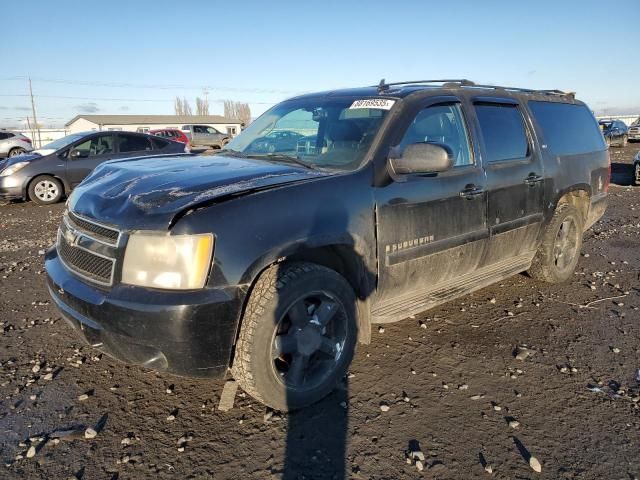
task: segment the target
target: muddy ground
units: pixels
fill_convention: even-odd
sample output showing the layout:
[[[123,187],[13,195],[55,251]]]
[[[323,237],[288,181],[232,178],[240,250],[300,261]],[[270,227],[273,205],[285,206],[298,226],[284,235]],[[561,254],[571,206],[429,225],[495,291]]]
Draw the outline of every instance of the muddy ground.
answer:
[[[58,479],[199,478],[237,479],[348,478],[366,479],[457,478],[633,479],[640,476],[640,384],[636,378],[640,363],[640,190],[631,186],[630,162],[640,143],[623,149],[612,149],[614,183],[606,216],[585,235],[583,254],[572,282],[561,286],[542,285],[522,274],[414,318],[374,331],[372,345],[360,347],[344,387],[313,407],[288,416],[269,411],[246,396],[237,396],[235,408],[225,414],[216,409],[223,382],[182,379],[124,365],[85,346],[50,304],[46,291],[42,264],[43,250],[52,244],[63,206],[41,207],[26,202],[0,206],[0,478]],[[404,452],[417,441],[426,457],[424,472],[406,463]],[[523,457],[524,448],[542,463],[542,473],[535,473]],[[514,348],[526,343],[532,355],[522,361],[514,358]],[[86,426],[98,431],[94,439],[83,438]],[[391,407],[381,412],[381,403]]]

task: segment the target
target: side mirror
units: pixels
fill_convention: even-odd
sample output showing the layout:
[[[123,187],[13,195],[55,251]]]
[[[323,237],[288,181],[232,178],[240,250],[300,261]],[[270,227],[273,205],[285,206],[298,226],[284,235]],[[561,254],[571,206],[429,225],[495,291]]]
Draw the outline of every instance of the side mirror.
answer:
[[[453,167],[453,151],[447,145],[431,143],[417,143],[406,146],[400,157],[388,159],[395,174],[423,174],[444,172]]]
[[[72,149],[69,154],[69,157],[72,159],[82,158],[88,156],[81,151],[82,150]]]

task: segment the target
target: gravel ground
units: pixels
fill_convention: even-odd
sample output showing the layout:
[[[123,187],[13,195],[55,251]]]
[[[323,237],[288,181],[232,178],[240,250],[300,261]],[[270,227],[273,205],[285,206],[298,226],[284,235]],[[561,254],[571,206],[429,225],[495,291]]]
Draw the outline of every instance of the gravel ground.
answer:
[[[121,364],[83,344],[50,304],[46,291],[42,264],[43,250],[53,243],[63,206],[41,207],[26,202],[1,206],[0,212],[0,478],[82,478],[87,479],[170,478],[266,479],[325,478],[387,479],[408,478],[529,478],[632,479],[640,476],[640,382],[637,377],[640,361],[640,188],[631,188],[631,159],[640,146],[632,143],[625,149],[612,149],[614,185],[610,187],[610,205],[605,217],[586,233],[582,257],[572,283],[549,286],[520,275],[413,318],[374,331],[372,345],[361,346],[343,387],[319,404],[289,416],[269,411],[240,392],[235,408],[225,413],[216,410],[223,382],[176,378]],[[417,466],[406,462],[406,450],[420,448],[426,458]],[[542,473],[535,473],[527,460],[531,454],[541,463]]]

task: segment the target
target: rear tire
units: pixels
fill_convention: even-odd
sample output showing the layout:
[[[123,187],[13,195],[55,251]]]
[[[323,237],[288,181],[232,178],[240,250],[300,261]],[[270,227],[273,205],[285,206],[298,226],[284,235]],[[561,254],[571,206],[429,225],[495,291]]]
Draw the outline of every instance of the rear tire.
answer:
[[[544,232],[542,242],[528,272],[532,278],[550,283],[560,283],[569,280],[572,276],[578,261],[582,244],[583,227],[584,223],[582,216],[575,206],[564,203],[558,206]]]
[[[20,155],[26,152],[26,150],[20,147],[14,147],[16,148],[12,148],[8,153],[8,157],[13,157],[19,155]]]
[[[354,292],[346,280],[336,272],[325,267],[310,263],[294,263],[289,265],[273,266],[261,274],[254,287],[248,301],[236,347],[232,373],[242,388],[255,399],[277,410],[290,411],[301,408],[316,402],[330,393],[344,376],[353,356],[357,335]]]
[[[30,200],[39,205],[48,205],[56,203],[60,201],[63,195],[64,191],[62,183],[54,177],[47,175],[42,175],[37,177],[29,183],[28,193]]]

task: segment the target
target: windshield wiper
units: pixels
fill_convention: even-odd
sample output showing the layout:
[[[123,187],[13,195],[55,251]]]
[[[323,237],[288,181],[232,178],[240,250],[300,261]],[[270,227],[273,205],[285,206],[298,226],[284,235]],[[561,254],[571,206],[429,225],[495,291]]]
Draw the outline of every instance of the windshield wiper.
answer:
[[[213,155],[227,154],[227,155],[245,158],[249,156],[244,153],[237,150],[229,149],[221,149],[213,153]]]
[[[274,153],[270,153],[265,155],[251,155],[251,157],[256,158],[266,158],[270,160],[279,161],[296,164],[305,168],[312,170],[316,170],[316,167],[295,157],[283,154]]]

